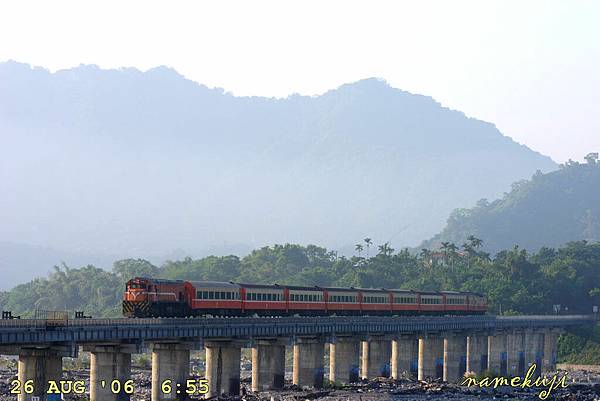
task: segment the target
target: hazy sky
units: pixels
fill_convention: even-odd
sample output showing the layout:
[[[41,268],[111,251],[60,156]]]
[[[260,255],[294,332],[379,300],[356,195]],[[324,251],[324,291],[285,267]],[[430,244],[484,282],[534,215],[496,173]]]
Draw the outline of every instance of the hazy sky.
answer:
[[[217,86],[239,95],[285,96],[292,93],[318,94],[347,82],[374,76],[384,78],[393,86],[413,92],[432,96],[446,106],[463,111],[468,115],[495,123],[505,134],[557,160],[580,159],[587,152],[600,150],[600,1],[481,1],[352,1],[310,0],[292,1],[108,1],[18,1],[0,2],[0,61],[11,59],[57,70],[81,64],[96,64],[102,67],[133,66],[143,70],[159,65],[169,65],[189,78],[212,87]]]

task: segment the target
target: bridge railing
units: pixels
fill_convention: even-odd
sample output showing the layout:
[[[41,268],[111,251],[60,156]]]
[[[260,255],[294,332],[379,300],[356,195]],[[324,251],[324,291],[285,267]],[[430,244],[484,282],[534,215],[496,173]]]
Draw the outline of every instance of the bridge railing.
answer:
[[[415,316],[393,317],[369,316],[345,317],[288,317],[258,318],[253,317],[177,318],[134,318],[70,319],[62,322],[64,327],[102,327],[113,326],[117,327],[130,326],[190,326],[194,327],[215,325],[290,324],[363,324],[367,323],[385,325],[419,323],[471,323],[491,328],[539,326],[544,323],[548,325],[565,325],[578,324],[595,320],[592,315],[576,315],[564,316],[548,315],[526,316],[499,316],[485,315],[483,316]],[[47,320],[41,319],[17,319],[0,321],[0,327],[20,329],[25,328],[47,328]]]

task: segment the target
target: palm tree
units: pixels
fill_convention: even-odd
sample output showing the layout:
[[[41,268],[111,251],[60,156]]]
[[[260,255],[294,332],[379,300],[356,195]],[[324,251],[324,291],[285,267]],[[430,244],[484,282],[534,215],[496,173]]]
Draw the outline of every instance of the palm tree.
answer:
[[[387,242],[382,245],[378,246],[379,252],[381,254],[385,256],[388,256],[392,254],[394,250],[395,249],[391,248],[389,242]]]
[[[357,244],[355,245],[355,249],[358,253],[358,257],[360,258],[361,257],[361,253],[364,249],[363,245],[361,244]]]
[[[420,253],[420,257],[421,261],[425,267],[430,268],[432,267],[432,252],[428,249],[423,248]]]
[[[444,255],[444,258],[446,263],[450,262],[451,265],[453,265],[454,260],[457,255],[457,252],[458,248],[454,243],[450,242],[442,242],[441,244],[441,248]]]
[[[367,248],[367,259],[369,256],[369,252],[370,246],[372,243],[372,239],[368,237],[367,236],[364,240],[365,243]]]
[[[468,242],[469,241],[470,246],[476,249],[482,246],[483,242],[484,241],[478,238],[473,235],[469,235],[467,238]]]

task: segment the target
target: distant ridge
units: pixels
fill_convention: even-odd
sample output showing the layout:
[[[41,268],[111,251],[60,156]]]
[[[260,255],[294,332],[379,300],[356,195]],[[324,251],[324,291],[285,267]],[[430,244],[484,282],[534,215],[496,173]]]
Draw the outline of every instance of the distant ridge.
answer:
[[[538,169],[546,172],[556,168],[554,161],[502,135],[492,124],[465,117],[463,113],[445,108],[429,97],[398,90],[379,79],[364,79],[313,97],[294,95],[281,99],[258,97],[236,97],[220,89],[211,89],[187,79],[168,67],[159,67],[144,72],[131,68],[107,70],[85,65],[53,73],[16,62],[0,63],[0,192],[7,195],[0,198],[0,241],[35,245],[93,254],[165,254],[179,248],[189,252],[236,243],[251,249],[276,242],[313,243],[352,253],[353,244],[370,235],[378,244],[390,240],[394,246],[413,245],[439,231],[452,209],[473,205],[479,198],[497,198],[515,181],[530,176]]]

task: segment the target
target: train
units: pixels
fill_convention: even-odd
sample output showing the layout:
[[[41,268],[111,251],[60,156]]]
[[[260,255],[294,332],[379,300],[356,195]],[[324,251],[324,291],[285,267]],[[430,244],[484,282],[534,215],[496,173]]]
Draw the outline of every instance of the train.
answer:
[[[137,277],[127,281],[122,307],[124,316],[134,318],[161,317],[226,316],[236,317],[241,316],[355,316],[434,315],[472,315],[485,314],[487,310],[487,301],[484,295],[471,292],[441,291],[420,291],[393,289],[355,288],[308,286],[248,284],[232,282],[173,280]]]

